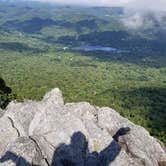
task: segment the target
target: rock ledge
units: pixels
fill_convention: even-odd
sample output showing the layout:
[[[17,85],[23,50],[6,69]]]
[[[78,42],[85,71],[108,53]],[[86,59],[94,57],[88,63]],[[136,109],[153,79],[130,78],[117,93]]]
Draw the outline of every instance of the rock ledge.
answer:
[[[45,166],[53,165],[54,166],[129,166],[166,166],[166,154],[162,146],[157,139],[151,137],[147,131],[142,127],[136,125],[121,116],[113,109],[105,107],[101,108],[93,106],[86,102],[76,103],[70,103],[64,104],[63,98],[60,90],[56,88],[45,95],[42,101],[38,102],[30,101],[26,101],[22,103],[12,102],[10,103],[4,113],[0,117],[0,166],[28,166],[32,165]]]

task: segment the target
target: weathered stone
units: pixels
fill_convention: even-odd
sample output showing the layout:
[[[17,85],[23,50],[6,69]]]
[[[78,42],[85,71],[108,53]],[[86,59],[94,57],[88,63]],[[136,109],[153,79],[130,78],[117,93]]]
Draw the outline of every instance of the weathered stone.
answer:
[[[14,126],[12,121],[13,120],[7,117],[4,117],[0,119],[0,156],[8,144],[14,141],[15,141],[16,138],[18,138],[19,134],[17,130]]]
[[[11,118],[15,126],[19,131],[20,132],[20,136],[28,136],[28,132],[30,123],[33,118],[33,117],[37,111],[39,111],[37,106],[39,105],[35,102],[29,101],[25,101],[27,102],[21,103],[11,102],[8,106],[4,116],[9,117],[10,117],[10,120]]]
[[[50,106],[48,107],[52,106],[54,107],[57,106],[61,106],[61,108],[64,104],[64,102],[61,91],[57,88],[54,89],[45,95],[42,101],[43,103],[44,104]]]
[[[1,158],[1,163],[4,163],[1,165],[5,165],[10,166],[10,165],[21,166],[40,165],[41,165],[43,159],[39,149],[36,144],[33,140],[25,137],[19,137],[19,138],[10,144],[6,149],[6,154],[5,152]]]
[[[166,158],[166,154],[162,146],[157,139],[151,137],[147,131],[142,127],[136,125],[121,116],[114,110],[106,107],[102,108],[93,106],[86,102],[76,103],[68,103],[64,105],[62,94],[59,89],[54,89],[45,95],[42,101],[38,102],[28,101],[22,102],[24,103],[11,102],[7,108],[5,113],[0,120],[0,154],[2,157],[0,161],[0,165],[7,166],[24,166],[37,165],[46,166],[51,165],[62,166],[66,165],[87,166],[134,166],[165,166]]]
[[[99,123],[100,127],[104,128],[108,128],[107,129],[112,136],[115,133],[119,127],[120,128],[127,126],[131,128],[130,134],[125,135],[120,138],[120,143],[124,145],[125,144],[127,153],[128,153],[132,156],[140,159],[148,166],[157,166],[161,156],[165,156],[164,159],[166,156],[165,151],[156,139],[150,136],[148,132],[142,127],[135,125],[126,119],[122,117],[116,112],[113,110],[109,108],[102,108],[100,109],[99,110],[98,116],[99,118]]]

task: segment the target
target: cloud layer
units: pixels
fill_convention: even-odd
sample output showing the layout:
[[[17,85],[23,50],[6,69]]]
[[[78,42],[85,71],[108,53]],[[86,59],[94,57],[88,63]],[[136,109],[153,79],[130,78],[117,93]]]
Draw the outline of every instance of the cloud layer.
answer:
[[[165,25],[165,21],[166,16],[165,11],[166,13],[166,0],[156,0],[158,1],[152,0],[131,0],[129,3],[125,4],[125,9],[124,16],[122,20],[122,21],[126,27],[137,30],[140,29],[144,30],[152,28],[156,28],[163,29]]]

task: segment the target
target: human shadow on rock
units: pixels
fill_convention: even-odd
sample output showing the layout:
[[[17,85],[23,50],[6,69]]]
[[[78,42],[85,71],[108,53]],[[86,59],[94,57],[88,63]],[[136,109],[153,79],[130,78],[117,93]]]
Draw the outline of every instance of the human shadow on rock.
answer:
[[[104,149],[100,152],[94,151],[95,152],[90,152],[88,148],[88,142],[86,139],[85,135],[81,132],[76,132],[72,135],[71,139],[71,143],[69,145],[63,144],[60,145],[56,150],[53,157],[52,164],[50,165],[55,166],[101,166],[107,166],[111,164],[116,158],[120,152],[121,151],[121,147],[118,143],[118,140],[120,136],[127,134],[130,130],[131,129],[127,127],[125,128],[120,128],[113,137],[113,141]]]
[[[104,149],[100,152],[94,151],[95,152],[90,152],[88,146],[88,142],[85,136],[82,132],[76,132],[72,135],[70,144],[65,144],[63,143],[55,150],[52,161],[51,166],[109,166],[116,158],[119,154],[121,150],[121,146],[118,144],[119,138],[120,136],[127,135],[130,130],[129,126],[125,128],[120,128],[113,137],[113,141]],[[7,151],[5,155],[1,157],[0,162],[2,163],[10,160],[14,162],[17,166],[38,166],[36,165],[30,164],[26,159],[12,152],[8,151]]]
[[[5,153],[5,154],[0,160],[1,163],[11,160],[12,162],[16,164],[16,166],[30,166],[32,165],[25,160],[27,159],[22,158],[24,157],[19,156],[16,154],[12,152],[8,151]]]

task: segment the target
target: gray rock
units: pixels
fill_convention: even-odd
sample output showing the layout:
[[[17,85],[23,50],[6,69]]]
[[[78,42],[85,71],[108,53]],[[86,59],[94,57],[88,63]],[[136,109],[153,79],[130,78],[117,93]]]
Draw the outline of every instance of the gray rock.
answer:
[[[40,111],[39,110],[37,106],[38,106],[38,103],[30,101],[27,101],[23,103],[12,102],[9,104],[7,108],[4,116],[11,118],[16,128],[18,129],[20,136],[28,136],[29,134],[28,132],[30,123],[34,116],[36,112]]]
[[[121,116],[114,110],[106,107],[104,108],[95,107],[86,102],[76,103],[70,103],[64,104],[62,94],[59,89],[54,89],[45,95],[42,101],[38,102],[30,101],[26,101],[22,103],[11,102],[7,108],[4,115],[0,119],[0,154],[1,156],[0,165],[6,165],[11,166],[20,165],[24,166],[37,165],[46,166],[51,165],[62,166],[66,165],[68,166],[72,165],[81,166],[125,166],[163,166],[166,161],[166,154],[162,146],[157,139],[151,137],[147,131],[142,127],[136,125]]]
[[[101,108],[98,115],[99,117],[99,123],[100,127],[104,128],[108,128],[107,129],[112,136],[115,133],[119,127],[120,128],[127,126],[131,128],[131,130],[130,134],[124,135],[119,138],[119,142],[120,144],[125,146],[126,147],[126,151],[133,157],[138,158],[144,163],[148,166],[157,166],[159,162],[163,156],[166,157],[166,156],[165,152],[163,148],[155,138],[151,137],[147,131],[142,127],[135,125],[126,119],[122,117],[116,112],[113,110],[109,108]],[[114,123],[109,123],[112,121]]]
[[[44,160],[40,152],[40,150],[36,144],[32,139],[25,137],[20,137],[13,142],[6,148],[6,152],[2,155],[1,160],[2,165],[7,166],[13,166],[11,165],[22,166],[38,165],[42,165],[41,164],[43,161]]]
[[[61,108],[64,104],[64,102],[61,91],[57,88],[54,89],[45,95],[42,101],[43,104],[45,104],[45,106],[52,107],[52,105],[55,109],[55,106],[61,106]]]
[[[14,126],[12,121],[13,120],[7,117],[3,117],[1,118],[0,119],[0,156],[3,153],[6,147],[7,146],[14,141],[19,137],[19,134],[17,130]]]

